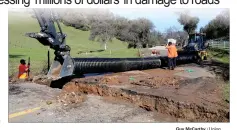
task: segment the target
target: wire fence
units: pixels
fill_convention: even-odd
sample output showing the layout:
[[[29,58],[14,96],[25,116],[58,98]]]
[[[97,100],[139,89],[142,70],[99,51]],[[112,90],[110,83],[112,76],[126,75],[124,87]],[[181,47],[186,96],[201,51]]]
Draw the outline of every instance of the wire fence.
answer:
[[[222,41],[210,40],[209,43],[210,47],[215,48],[227,50],[231,49],[230,48],[230,42],[228,41]]]

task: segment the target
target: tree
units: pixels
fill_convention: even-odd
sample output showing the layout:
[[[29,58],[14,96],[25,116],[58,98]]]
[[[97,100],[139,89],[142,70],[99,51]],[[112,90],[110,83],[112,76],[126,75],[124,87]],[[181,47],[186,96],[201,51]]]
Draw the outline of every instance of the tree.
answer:
[[[144,18],[140,18],[135,20],[130,20],[129,23],[129,27],[127,34],[126,41],[130,44],[129,46],[137,47],[140,46],[144,47],[148,47],[148,39],[150,34],[154,27],[153,23],[149,20]]]
[[[168,38],[176,39],[177,44],[181,45],[179,46],[183,46],[183,44],[184,44],[188,37],[188,36],[187,32],[180,30],[176,27],[171,27],[167,29],[166,32],[165,36],[165,40],[170,39]]]
[[[107,10],[103,9],[58,9],[57,11],[59,12],[61,19],[61,20],[65,25],[74,27],[81,30],[86,31],[90,30],[91,25],[95,22],[100,21],[102,21],[104,19],[109,19],[113,14]]]
[[[115,30],[113,25],[112,24],[113,21],[111,20],[104,20],[106,21],[101,21],[95,22],[92,24],[90,34],[90,38],[88,39],[92,40],[96,40],[103,44],[104,46],[104,50],[107,50],[107,43],[113,39],[115,34]]]
[[[147,42],[149,47],[157,46],[158,45],[163,45],[161,44],[165,43],[165,39],[162,34],[158,31],[153,31],[149,34],[148,38],[148,42]]]
[[[222,12],[218,15],[205,26],[203,30],[207,34],[207,38],[210,39],[225,37],[229,38],[230,21],[230,17],[229,10],[226,10]]]
[[[191,15],[187,12],[184,12],[179,14],[178,22],[182,25],[183,25],[183,30],[187,32],[188,34],[193,33],[194,33],[197,27],[197,25],[199,22],[199,18],[197,17],[189,16]]]
[[[139,39],[140,37],[140,43],[141,41],[142,45],[148,47],[149,37],[151,35],[151,31],[152,31],[154,27],[153,23],[149,20],[144,18],[140,18],[142,19],[138,19],[138,23],[139,23],[141,29],[141,33]]]
[[[166,39],[172,38],[175,39],[177,39],[179,38],[179,35],[178,31],[179,31],[176,27],[172,26],[174,27],[168,27],[170,28],[166,29],[166,37],[165,35]]]
[[[128,38],[129,40],[128,32],[129,34],[130,24],[129,20],[125,18],[120,16],[116,16],[115,18],[114,25],[116,32],[115,37],[120,40],[123,41],[129,41]]]
[[[107,47],[107,42],[111,41],[114,37],[122,41],[129,43],[129,46],[135,48],[139,46],[147,47],[150,46],[150,43],[153,44],[155,43],[150,41],[153,41],[148,39],[150,38],[154,39],[155,35],[154,31],[151,35],[151,32],[155,30],[153,30],[154,26],[152,22],[150,20],[143,18],[136,19],[132,20],[127,20],[129,19],[119,16],[114,16],[109,10],[103,9],[68,9],[71,10],[65,9],[58,10],[61,20],[65,25],[74,27],[74,28],[87,31],[90,30],[90,35],[89,39],[92,40],[96,40],[104,44],[104,48],[106,51]]]

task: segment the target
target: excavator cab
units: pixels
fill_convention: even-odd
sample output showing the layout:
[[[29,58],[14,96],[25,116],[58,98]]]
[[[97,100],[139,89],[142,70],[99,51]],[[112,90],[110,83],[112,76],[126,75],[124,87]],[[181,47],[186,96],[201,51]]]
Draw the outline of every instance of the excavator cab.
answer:
[[[184,50],[193,51],[203,51],[207,49],[208,45],[208,44],[206,40],[206,34],[204,33],[191,33],[193,34],[189,34],[188,43],[184,48],[186,49]]]
[[[187,44],[184,48],[185,51],[193,51],[198,53],[198,60],[202,61],[207,59],[207,53],[206,49],[207,49],[209,45],[206,39],[206,34],[204,33],[191,33],[190,35],[189,33],[188,42]]]

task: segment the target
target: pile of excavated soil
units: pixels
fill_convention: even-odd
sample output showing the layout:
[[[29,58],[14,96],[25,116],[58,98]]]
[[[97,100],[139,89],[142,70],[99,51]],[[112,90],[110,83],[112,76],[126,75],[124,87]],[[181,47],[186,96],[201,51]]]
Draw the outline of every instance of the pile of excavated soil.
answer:
[[[105,76],[100,79],[100,83],[104,84],[113,85],[119,84],[123,82],[119,81],[118,76]]]
[[[141,71],[130,71],[126,72],[116,73],[110,74],[97,76],[93,76],[79,79],[76,80],[81,81],[85,82],[83,83],[93,84],[110,85],[123,85],[128,84],[135,81],[140,81],[138,80],[142,79],[146,77],[149,77],[150,75]]]
[[[61,92],[59,96],[57,96],[57,98],[58,102],[62,104],[64,106],[70,107],[79,105],[81,103],[85,101],[86,99],[86,95],[84,93],[77,91],[77,89],[76,88],[71,86],[66,86],[68,87],[64,87],[64,88]]]
[[[131,71],[118,73],[110,74],[102,76],[97,76],[89,77],[82,79],[78,79],[81,81],[87,82],[88,83],[92,83],[108,85],[121,85],[134,84],[148,86],[153,87],[157,87],[165,85],[172,86],[176,86],[177,83],[180,78],[178,76],[174,77],[173,75],[178,72],[180,72],[180,70],[175,70],[173,71],[161,69],[151,69],[153,70],[135,71]]]
[[[79,79],[85,81],[88,83],[93,83],[107,85],[133,85],[146,86],[152,88],[157,88],[162,86],[171,87],[178,87],[179,85],[179,81],[184,79],[178,76],[172,76],[176,73],[181,71],[180,70],[174,71],[167,70],[161,69],[151,69],[153,70],[137,71],[131,71],[119,73],[112,74],[103,76],[94,77],[90,77],[83,79]]]
[[[164,77],[169,77],[174,75],[176,73],[184,71],[182,70],[181,70],[177,68],[175,70],[163,69],[155,69],[143,70],[142,72],[147,74],[151,76],[152,77],[157,77],[155,76]]]
[[[34,76],[32,82],[35,83],[39,84],[44,85],[50,86],[51,80],[50,81],[46,75],[37,75],[39,76]]]
[[[184,79],[181,78],[179,77],[153,77],[149,78],[140,80],[137,82],[132,82],[131,84],[142,86],[144,86],[152,88],[158,88],[163,86],[168,87],[179,87],[179,82]]]
[[[80,92],[64,92],[66,91],[62,92],[57,98],[59,103],[60,102],[62,105],[67,106],[78,105],[86,100],[86,95]]]

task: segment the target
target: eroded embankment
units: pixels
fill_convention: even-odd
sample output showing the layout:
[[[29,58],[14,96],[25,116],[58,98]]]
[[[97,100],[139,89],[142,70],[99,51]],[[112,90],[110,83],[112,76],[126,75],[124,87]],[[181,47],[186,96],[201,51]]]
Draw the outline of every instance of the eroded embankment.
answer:
[[[150,93],[145,91],[145,92],[124,87],[112,85],[101,85],[96,82],[89,82],[81,80],[72,80],[72,81],[64,85],[63,91],[70,92],[79,92],[89,94],[93,94],[101,96],[119,99],[128,101],[129,102],[139,106],[149,111],[156,111],[163,114],[167,114],[179,119],[182,119],[195,122],[228,122],[229,120],[229,112],[226,108],[218,106],[218,104],[212,105],[204,103],[204,105],[199,104],[194,102],[185,102],[181,100],[173,98],[171,98],[168,96],[153,94]]]
[[[203,68],[192,66],[185,66],[173,71],[158,69],[139,71],[134,71],[97,76],[82,78],[72,78],[50,82],[50,87],[63,88],[61,93],[72,93],[71,97],[79,93],[92,94],[101,96],[115,100],[124,100],[150,111],[156,111],[162,114],[176,118],[179,121],[186,120],[184,121],[203,122],[229,122],[229,104],[223,101],[223,83],[205,69]],[[82,101],[73,99],[72,103],[76,103]],[[63,96],[62,100],[66,100],[66,105],[68,97]],[[44,83],[48,85],[48,82]]]

